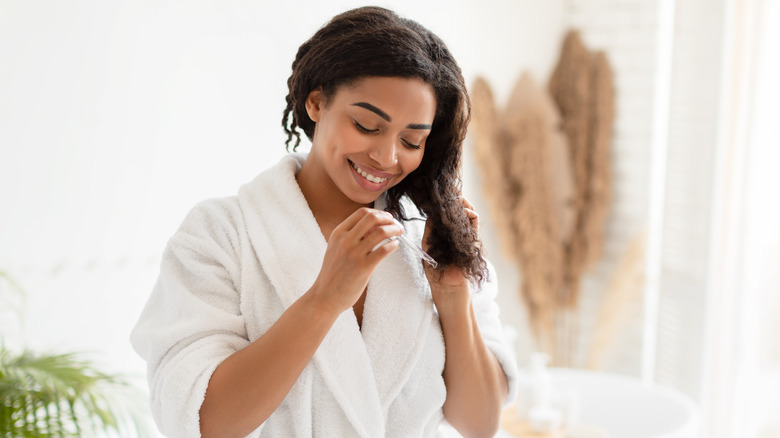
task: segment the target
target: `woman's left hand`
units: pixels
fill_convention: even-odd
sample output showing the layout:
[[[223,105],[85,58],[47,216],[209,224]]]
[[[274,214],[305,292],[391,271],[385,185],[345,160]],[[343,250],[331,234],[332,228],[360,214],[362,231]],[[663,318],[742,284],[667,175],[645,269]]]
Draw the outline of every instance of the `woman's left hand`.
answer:
[[[470,293],[469,282],[461,269],[455,266],[446,266],[435,269],[424,263],[424,269],[430,285],[434,301],[438,306],[445,300],[456,298],[466,298],[470,297]],[[461,195],[460,200],[464,207],[465,213],[470,222],[470,226],[478,233],[479,223],[478,215],[472,204]],[[432,222],[427,220],[422,241],[423,243],[423,248],[427,253],[428,249],[427,241],[433,226]]]
[[[493,436],[498,428],[502,403],[506,398],[508,385],[503,369],[493,353],[487,348],[478,324],[470,287],[471,283],[462,270],[454,265],[434,269],[426,265],[425,269],[440,322],[445,345],[445,363],[442,375],[447,389],[447,396],[442,409],[445,419],[464,436]],[[474,207],[461,196],[460,200],[473,231],[478,231],[478,217]],[[426,243],[434,225],[429,221],[426,225],[423,239]]]

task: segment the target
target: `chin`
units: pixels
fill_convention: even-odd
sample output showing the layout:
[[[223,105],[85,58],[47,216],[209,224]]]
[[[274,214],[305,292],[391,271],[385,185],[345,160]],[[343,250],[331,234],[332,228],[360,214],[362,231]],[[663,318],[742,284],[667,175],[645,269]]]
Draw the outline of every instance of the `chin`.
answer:
[[[364,194],[357,196],[351,196],[350,198],[352,201],[365,206],[371,206],[384,192],[380,192],[378,193]]]

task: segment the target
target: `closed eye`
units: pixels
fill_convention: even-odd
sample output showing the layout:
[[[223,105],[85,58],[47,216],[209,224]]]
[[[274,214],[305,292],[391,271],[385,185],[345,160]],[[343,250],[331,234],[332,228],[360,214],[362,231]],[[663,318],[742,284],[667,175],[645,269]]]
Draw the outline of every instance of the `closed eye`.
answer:
[[[378,129],[369,129],[363,126],[359,123],[357,121],[353,120],[353,122],[356,128],[360,131],[367,134],[371,134],[375,133],[379,131]]]
[[[414,144],[406,140],[403,140],[404,143],[409,147],[413,149],[419,149],[421,148],[421,144]]]
[[[355,120],[353,118],[353,123],[356,128],[361,132],[367,134],[375,134],[379,132],[379,129],[370,129],[365,127]],[[417,150],[421,149],[421,144],[415,144],[407,140],[403,139],[402,140],[407,147]]]

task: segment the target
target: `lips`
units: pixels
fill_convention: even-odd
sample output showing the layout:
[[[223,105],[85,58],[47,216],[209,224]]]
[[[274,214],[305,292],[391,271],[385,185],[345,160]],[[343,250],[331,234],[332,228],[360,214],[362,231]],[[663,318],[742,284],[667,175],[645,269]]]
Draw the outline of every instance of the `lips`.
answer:
[[[347,160],[354,171],[355,178],[359,184],[368,190],[375,191],[383,189],[388,183],[388,182],[393,175],[382,173],[378,175],[376,171],[370,172],[367,171],[352,161],[351,160]]]
[[[385,177],[380,177],[367,172],[354,163],[355,162],[350,161],[350,163],[353,168],[359,174],[372,183],[379,184],[384,182],[389,178]]]

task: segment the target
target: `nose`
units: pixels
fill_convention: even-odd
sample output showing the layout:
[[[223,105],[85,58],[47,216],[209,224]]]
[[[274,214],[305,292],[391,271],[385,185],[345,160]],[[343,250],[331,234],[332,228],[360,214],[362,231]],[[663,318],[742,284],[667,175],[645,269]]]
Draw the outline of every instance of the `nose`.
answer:
[[[368,157],[375,161],[380,169],[388,169],[394,167],[398,162],[396,141],[392,139],[385,141],[383,141],[374,148],[368,152]]]

